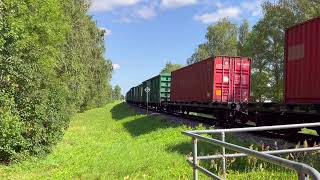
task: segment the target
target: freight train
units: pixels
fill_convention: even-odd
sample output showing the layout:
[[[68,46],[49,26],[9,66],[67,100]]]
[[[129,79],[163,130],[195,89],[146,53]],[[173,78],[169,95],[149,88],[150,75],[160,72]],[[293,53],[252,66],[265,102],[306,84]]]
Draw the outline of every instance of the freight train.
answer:
[[[131,88],[126,95],[126,102],[140,106],[147,106],[156,110],[171,113],[187,114],[193,112],[214,115],[220,124],[245,124],[250,121],[259,126],[286,124],[294,124],[320,121],[320,17],[319,17],[294,26],[286,30],[285,38],[284,95],[284,103],[264,103],[250,102],[250,91],[251,59],[244,57],[216,56],[185,67],[172,72],[171,74],[162,74],[145,81],[139,86]],[[294,129],[285,131],[285,133],[296,133],[301,129]],[[320,127],[315,129],[320,135]],[[150,88],[150,92],[145,91],[146,87]]]

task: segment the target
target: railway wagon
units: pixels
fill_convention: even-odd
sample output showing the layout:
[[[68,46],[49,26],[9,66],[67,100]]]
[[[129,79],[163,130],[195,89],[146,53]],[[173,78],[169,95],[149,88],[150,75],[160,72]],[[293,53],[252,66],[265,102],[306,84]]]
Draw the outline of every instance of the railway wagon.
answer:
[[[320,104],[320,79],[319,75],[320,71],[320,17],[316,18],[294,26],[286,30],[285,57],[285,104]]]
[[[126,94],[126,101],[132,103],[134,100],[134,88],[131,88]]]
[[[215,56],[207,59],[172,72],[171,91],[171,98],[170,102],[164,102],[165,108],[168,112],[179,113],[185,113],[194,112],[215,115],[219,120],[226,121],[230,121],[230,123],[234,123],[236,117],[240,119],[242,124],[248,121],[246,110],[242,110],[242,104],[248,103],[250,95],[251,58],[234,56]]]
[[[145,90],[147,87],[150,88],[150,92],[148,94],[148,102],[150,107],[154,107],[156,109],[160,107],[161,107],[161,103],[166,101],[170,101],[170,97],[171,77],[171,73],[163,73],[159,75],[158,75],[147,80],[143,82],[142,102],[145,104],[146,104],[147,98],[147,94]]]
[[[250,94],[250,92],[251,59],[243,57],[220,56],[216,56],[210,58],[172,72],[171,102],[195,102],[202,103],[221,102],[225,103],[232,102],[248,102]]]
[[[143,87],[141,83],[140,85],[139,85],[135,87],[134,88],[134,92],[133,103],[139,105],[142,103],[142,95]]]

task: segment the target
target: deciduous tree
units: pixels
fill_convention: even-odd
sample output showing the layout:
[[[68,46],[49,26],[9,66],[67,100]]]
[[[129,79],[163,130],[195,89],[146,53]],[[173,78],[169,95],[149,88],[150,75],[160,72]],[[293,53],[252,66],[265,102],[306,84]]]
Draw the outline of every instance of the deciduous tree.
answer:
[[[116,85],[113,90],[113,99],[116,100],[121,100],[122,95],[121,92],[121,87],[118,85]]]
[[[176,70],[182,68],[183,66],[179,64],[173,64],[169,61],[168,61],[165,66],[161,71],[160,73],[171,73],[171,72]]]

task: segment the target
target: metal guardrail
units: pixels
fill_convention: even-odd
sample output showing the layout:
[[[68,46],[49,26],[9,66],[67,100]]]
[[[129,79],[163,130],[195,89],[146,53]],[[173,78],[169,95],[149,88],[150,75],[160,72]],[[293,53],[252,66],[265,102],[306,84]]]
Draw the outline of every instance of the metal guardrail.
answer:
[[[295,149],[289,149],[266,151],[257,151],[247,148],[226,142],[225,137],[226,133],[237,132],[245,132],[260,131],[275,130],[297,128],[315,127],[319,127],[320,123],[307,123],[303,124],[280,125],[272,126],[267,126],[244,128],[225,129],[209,130],[204,130],[186,131],[182,133],[188,136],[192,137],[193,145],[193,157],[188,159],[188,161],[193,168],[193,179],[196,180],[198,179],[198,170],[215,179],[221,180],[226,179],[226,158],[232,158],[249,156],[253,156],[261,160],[265,161],[287,168],[294,170],[298,173],[298,180],[305,180],[311,177],[315,180],[320,180],[320,174],[317,170],[310,166],[306,164],[288,160],[274,155],[279,154],[286,154],[296,152],[319,151],[320,147],[299,148]],[[223,176],[222,178],[206,169],[198,164],[198,160],[208,160],[211,159],[222,159],[222,166]],[[210,143],[221,147],[222,153],[218,155],[198,156],[197,149],[198,151],[198,140]],[[221,140],[216,139],[203,136],[200,134],[221,134]],[[240,153],[232,154],[226,154],[226,148]]]

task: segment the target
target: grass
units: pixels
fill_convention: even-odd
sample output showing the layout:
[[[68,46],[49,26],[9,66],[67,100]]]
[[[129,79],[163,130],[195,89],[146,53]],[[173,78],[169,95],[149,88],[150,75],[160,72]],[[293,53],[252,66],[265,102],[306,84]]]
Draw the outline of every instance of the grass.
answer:
[[[0,179],[192,179],[192,169],[185,160],[187,154],[191,153],[192,149],[190,138],[181,135],[181,131],[191,129],[183,125],[173,123],[165,120],[160,116],[154,115],[146,117],[145,115],[138,114],[130,108],[124,103],[115,103],[107,105],[103,108],[94,109],[83,113],[77,114],[72,120],[69,128],[66,132],[63,140],[57,145],[52,153],[44,158],[35,158],[27,160],[21,163],[8,166],[0,165]],[[295,174],[290,171],[285,171],[281,168],[277,168],[273,166],[263,166],[259,165],[251,159],[251,164],[245,159],[241,159],[235,163],[229,161],[228,179],[289,179],[296,178]],[[209,145],[200,144],[199,155],[217,152],[217,148]],[[204,162],[202,165],[212,168],[211,170],[219,169],[218,162]],[[201,173],[200,173],[200,179],[209,179]],[[232,137],[228,137],[230,141],[240,141]]]
[[[302,133],[312,135],[318,136],[318,134],[316,130],[314,130],[310,129],[305,128],[301,129],[300,133]]]

